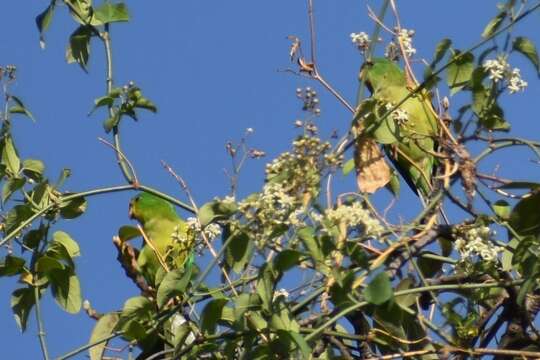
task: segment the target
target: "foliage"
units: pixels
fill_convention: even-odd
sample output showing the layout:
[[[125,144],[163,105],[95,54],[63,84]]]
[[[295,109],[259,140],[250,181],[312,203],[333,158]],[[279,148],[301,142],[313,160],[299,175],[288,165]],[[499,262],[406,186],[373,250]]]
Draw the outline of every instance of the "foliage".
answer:
[[[111,134],[125,185],[71,193],[62,190],[71,173],[65,168],[55,183],[47,177],[43,161],[23,158],[11,130],[17,116],[35,119],[22,100],[9,91],[16,78],[15,66],[0,67],[0,79],[5,97],[0,134],[0,164],[3,237],[0,241],[0,277],[18,277],[18,284],[11,294],[11,306],[18,326],[25,332],[30,314],[36,312],[43,355],[48,357],[39,304],[48,289],[62,310],[77,314],[82,307],[96,322],[88,345],[63,356],[63,360],[88,349],[91,360],[105,358],[111,351],[105,345],[114,338],[136,346],[138,359],[167,355],[171,358],[262,359],[295,358],[334,359],[411,357],[433,359],[448,355],[540,357],[540,341],[534,321],[540,306],[540,214],[540,185],[531,180],[516,181],[482,173],[479,163],[504,148],[526,146],[540,159],[540,142],[509,137],[510,121],[505,115],[502,100],[528,87],[519,70],[509,65],[517,56],[528,60],[537,72],[540,64],[535,44],[528,38],[508,31],[539,9],[540,5],[511,1],[498,5],[498,12],[484,29],[481,42],[468,49],[456,49],[450,39],[441,39],[433,57],[423,68],[411,65],[417,51],[413,46],[414,31],[395,27],[384,54],[406,71],[406,84],[399,88],[400,97],[387,101],[374,90],[372,98],[359,100],[355,107],[348,104],[321,75],[315,59],[305,58],[300,39],[292,37],[291,58],[295,60],[300,74],[320,84],[351,111],[352,124],[346,137],[337,141],[320,139],[316,123],[321,113],[318,93],[311,87],[296,91],[306,118],[295,122],[300,132],[289,150],[267,164],[263,189],[240,200],[236,196],[236,177],[246,159],[263,157],[261,150],[247,150],[246,139],[227,148],[234,167],[230,195],[197,207],[185,183],[171,168],[167,168],[185,190],[189,205],[141,183],[119,144],[119,124],[126,116],[137,121],[148,110],[155,113],[158,107],[132,82],[121,87],[114,84],[109,27],[131,20],[127,4],[120,2],[81,0],[53,0],[36,19],[42,47],[47,31],[61,3],[67,7],[76,27],[68,38],[66,60],[87,71],[93,48],[98,40],[107,52],[106,93],[95,100],[90,115],[105,109],[104,131]],[[192,213],[187,234],[198,242],[198,255],[209,252],[214,259],[205,264],[197,255],[178,265],[170,248],[153,282],[147,282],[136,262],[140,252],[130,241],[145,234],[133,226],[121,226],[114,241],[126,279],[137,286],[141,294],[125,300],[122,309],[94,309],[82,299],[75,259],[81,255],[77,241],[62,230],[63,219],[75,219],[85,213],[89,196],[133,189],[152,193]],[[386,186],[399,202],[400,176],[423,198],[424,208],[411,220],[392,225],[370,195]],[[397,164],[405,156],[411,172],[420,167],[402,150],[412,147],[433,162],[433,174],[424,175],[432,191],[419,190]],[[422,121],[422,114],[406,114],[408,102],[430,107],[438,131],[424,135],[408,120]],[[352,33],[350,39],[369,65],[377,52],[367,33]],[[359,188],[335,195],[334,173],[352,176],[355,169]],[[398,24],[395,2],[386,0],[374,36],[377,40],[381,24]],[[447,221],[444,209],[450,200],[462,213]],[[459,94],[455,104],[430,96],[436,91],[451,96]],[[216,268],[222,282],[214,285],[209,276]],[[419,83],[412,70],[424,70],[424,80]],[[375,86],[361,75],[359,87]],[[384,171],[385,175],[376,179],[370,172]],[[394,13],[384,18],[390,2]],[[428,139],[430,149],[420,146]],[[211,242],[220,235],[221,244]]]

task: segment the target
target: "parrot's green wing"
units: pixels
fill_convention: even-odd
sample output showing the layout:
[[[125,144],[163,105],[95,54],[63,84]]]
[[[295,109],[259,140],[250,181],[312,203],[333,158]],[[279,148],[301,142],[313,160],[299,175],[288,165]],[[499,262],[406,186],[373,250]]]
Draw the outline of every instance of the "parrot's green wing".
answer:
[[[435,140],[438,134],[438,123],[428,94],[423,91],[408,98],[398,109],[405,119],[401,121],[391,120],[396,122],[392,129],[395,139],[394,143],[385,145],[385,149],[389,157],[393,162],[398,170],[413,190],[425,198],[432,192],[432,176],[435,163],[434,153],[436,146]],[[360,78],[365,81],[366,85],[372,94],[372,98],[389,109],[397,105],[411,93],[407,86],[406,76],[398,65],[387,59],[378,58],[364,64],[360,73]]]
[[[143,192],[134,197],[130,202],[129,209],[129,214],[130,218],[135,219],[139,222],[150,244],[145,244],[142,249],[137,260],[139,268],[146,279],[151,285],[155,285],[155,277],[158,270],[165,267],[169,270],[182,267],[192,251],[194,244],[194,239],[189,235],[187,223],[179,217],[170,203],[156,196]]]

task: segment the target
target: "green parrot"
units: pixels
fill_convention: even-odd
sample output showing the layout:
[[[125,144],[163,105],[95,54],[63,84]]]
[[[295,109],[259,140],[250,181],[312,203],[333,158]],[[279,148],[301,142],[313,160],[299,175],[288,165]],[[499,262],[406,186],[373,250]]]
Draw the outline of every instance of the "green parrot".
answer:
[[[192,252],[194,245],[194,238],[189,233],[187,223],[178,216],[172,205],[168,202],[158,197],[145,192],[142,192],[130,200],[129,209],[129,217],[138,221],[151,244],[151,247],[145,242],[139,255],[137,261],[140,270],[145,278],[152,286],[156,286],[156,273],[160,267],[167,271],[183,267],[187,260],[192,257]]]
[[[364,81],[371,94],[371,103],[379,111],[372,111],[374,118],[371,125],[367,124],[364,128],[374,134],[375,139],[384,144],[385,151],[397,169],[414,192],[425,202],[433,190],[432,177],[436,160],[433,153],[436,149],[436,139],[439,133],[439,124],[428,93],[423,91],[410,97],[391,114],[387,118],[384,122],[380,120],[380,116],[399,103],[412,92],[407,85],[406,75],[396,63],[384,58],[375,58],[370,61],[366,61],[362,66],[359,77]]]

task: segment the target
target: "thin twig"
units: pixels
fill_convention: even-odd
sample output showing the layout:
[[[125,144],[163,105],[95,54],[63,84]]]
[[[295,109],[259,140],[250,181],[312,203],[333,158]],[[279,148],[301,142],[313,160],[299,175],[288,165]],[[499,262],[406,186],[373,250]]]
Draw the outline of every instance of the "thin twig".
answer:
[[[134,167],[130,161],[120,148],[100,137],[98,137],[98,140],[113,149],[117,154],[117,156],[119,156],[123,159],[124,159],[126,163],[130,170],[133,177],[133,183],[136,187],[139,183],[138,178],[135,171]]]

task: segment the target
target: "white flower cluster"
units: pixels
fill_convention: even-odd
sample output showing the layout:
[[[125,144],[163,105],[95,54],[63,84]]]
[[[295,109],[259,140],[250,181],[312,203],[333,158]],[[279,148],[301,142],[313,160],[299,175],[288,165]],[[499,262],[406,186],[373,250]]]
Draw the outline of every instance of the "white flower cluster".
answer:
[[[279,212],[288,213],[295,205],[296,199],[288,194],[284,188],[283,184],[279,183],[269,183],[264,186],[262,196],[261,194],[261,199],[265,207],[271,208],[275,208]]]
[[[366,51],[369,47],[370,41],[368,34],[364,32],[359,32],[361,33],[351,33],[350,36],[352,43],[357,46],[358,49],[362,51]]]
[[[212,223],[207,225],[204,229],[204,234],[210,242],[216,238],[221,235],[221,228],[218,224]],[[189,231],[196,236],[202,236],[202,231],[200,223],[197,218],[191,217],[186,219]]]
[[[503,248],[495,245],[490,241],[493,233],[489,227],[485,226],[473,227],[464,231],[458,231],[458,235],[456,237],[455,246],[460,254],[462,260],[469,260],[477,256],[486,261],[495,261],[499,253],[503,251]]]
[[[409,119],[409,115],[407,111],[400,108],[398,108],[391,113],[392,118],[400,125],[406,123]],[[385,106],[386,110],[389,111],[394,107],[394,104],[390,103],[386,103]]]
[[[489,72],[489,79],[496,83],[505,79],[508,81],[507,87],[510,93],[511,94],[522,91],[527,87],[528,83],[524,80],[521,77],[520,69],[516,68],[511,69],[505,57],[500,56],[496,59],[491,59],[485,60],[482,66],[485,70]]]
[[[514,68],[510,74],[508,87],[510,94],[512,94],[521,90],[522,91],[527,87],[528,83],[524,80],[521,78],[520,69],[516,68]]]
[[[337,225],[344,222],[349,227],[360,226],[364,226],[364,234],[368,236],[379,236],[384,230],[380,223],[376,218],[372,217],[368,210],[363,208],[360,203],[356,202],[351,205],[340,205],[335,209],[326,209],[325,214],[327,219]]]
[[[403,28],[398,32],[397,36],[398,40],[401,44],[406,55],[407,55],[408,58],[416,53],[416,49],[412,46],[412,38],[415,34],[415,30],[408,30]]]

